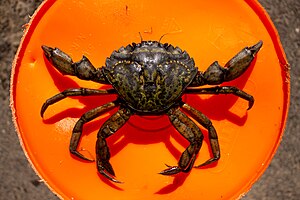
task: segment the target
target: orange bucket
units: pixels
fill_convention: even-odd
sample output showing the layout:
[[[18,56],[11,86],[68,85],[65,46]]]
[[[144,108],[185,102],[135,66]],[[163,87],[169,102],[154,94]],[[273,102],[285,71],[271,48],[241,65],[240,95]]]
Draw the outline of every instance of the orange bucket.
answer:
[[[256,0],[239,1],[235,0],[190,1],[170,0],[129,0],[123,1],[103,0],[99,1],[93,0],[47,0],[38,9],[27,26],[13,65],[11,87],[11,106],[16,127],[23,148],[34,169],[55,194],[65,199],[84,199],[151,200],[236,199],[242,196],[261,175],[270,162],[280,142],[284,129],[289,103],[289,73],[288,65],[275,28],[266,13]],[[133,116],[127,124],[107,140],[112,156],[111,161],[118,179],[126,183],[114,184],[98,175],[95,163],[85,162],[70,155],[68,148],[72,130],[77,120],[84,112],[113,100],[117,96],[85,97],[68,98],[48,108],[43,119],[39,115],[42,104],[50,97],[68,88],[80,87],[101,88],[106,86],[68,76],[63,76],[46,62],[40,45],[58,47],[69,54],[76,62],[85,54],[95,66],[103,66],[106,58],[116,49],[133,42],[140,43],[139,31],[144,40],[158,40],[163,34],[162,42],[170,43],[185,50],[193,57],[198,68],[203,71],[215,60],[223,65],[233,56],[243,48],[254,44],[259,40],[263,40],[264,44],[255,61],[248,71],[239,78],[223,85],[236,86],[254,96],[255,103],[252,109],[246,112],[247,102],[232,95],[184,95],[185,101],[204,113],[211,119],[218,133],[222,157],[217,163],[200,169],[194,169],[189,173],[170,177],[157,174],[166,167],[164,163],[175,165],[188,143],[170,124],[166,116],[149,117]],[[91,157],[95,158],[95,144],[97,131],[103,123],[114,111],[103,115],[84,127],[80,148]],[[201,127],[206,138],[195,163],[199,164],[208,159],[211,154],[208,147],[207,131]]]

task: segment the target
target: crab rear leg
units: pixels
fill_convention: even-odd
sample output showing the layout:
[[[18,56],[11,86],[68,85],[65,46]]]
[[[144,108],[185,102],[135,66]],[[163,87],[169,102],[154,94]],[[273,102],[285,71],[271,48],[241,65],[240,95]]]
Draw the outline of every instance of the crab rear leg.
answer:
[[[97,168],[100,174],[112,181],[118,183],[122,183],[116,179],[115,178],[115,173],[110,163],[109,162],[110,156],[110,152],[107,144],[106,139],[107,138],[113,134],[123,126],[128,120],[132,114],[132,113],[129,109],[121,107],[120,109],[105,122],[99,131],[97,137],[96,148],[97,164]]]
[[[178,132],[190,142],[190,144],[187,148],[182,154],[179,160],[178,165],[179,166],[168,166],[168,168],[160,172],[160,174],[165,175],[171,175],[176,174],[180,172],[189,172],[192,168],[194,164],[197,155],[202,145],[203,137],[203,135],[200,130],[198,126],[182,112],[181,112],[179,108],[175,108],[171,108],[167,113],[171,122]]]
[[[263,42],[259,41],[258,43],[250,47],[247,47],[242,50],[226,63],[224,67],[220,66],[218,62],[216,61],[208,67],[208,69],[203,73],[199,71],[193,81],[193,82],[189,85],[193,87],[200,86],[208,84],[209,85],[216,85],[220,84],[224,82],[230,81],[235,79],[242,75],[247,69],[248,68],[258,52],[262,46]]]
[[[213,158],[211,158],[202,164],[195,167],[201,167],[207,165],[220,159],[220,150],[217,133],[209,118],[199,111],[189,105],[185,103],[183,103],[182,108],[188,112],[191,116],[193,118],[198,122],[205,128],[208,130],[208,133],[211,150],[212,150]]]
[[[96,89],[80,88],[72,88],[70,89],[64,90],[63,92],[59,93],[52,97],[46,100],[46,101],[43,105],[40,112],[41,117],[43,117],[44,113],[48,107],[49,106],[69,96],[87,96],[96,95],[113,94],[117,92],[113,89],[100,90]]]
[[[63,75],[72,75],[84,80],[89,80],[101,83],[108,84],[108,82],[105,77],[101,69],[97,68],[97,70],[88,59],[87,57],[83,56],[81,60],[77,62],[73,62],[72,58],[67,54],[57,48],[53,48],[43,45],[42,48],[44,52],[45,57],[52,63],[54,67],[60,71]]]
[[[94,119],[104,113],[112,109],[118,105],[118,101],[114,101],[95,108],[87,112],[80,117],[80,118],[76,123],[73,129],[71,138],[70,143],[69,149],[72,154],[84,160],[89,161],[95,161],[88,158],[87,158],[83,155],[77,150],[78,148],[82,133],[82,129],[84,124]]]

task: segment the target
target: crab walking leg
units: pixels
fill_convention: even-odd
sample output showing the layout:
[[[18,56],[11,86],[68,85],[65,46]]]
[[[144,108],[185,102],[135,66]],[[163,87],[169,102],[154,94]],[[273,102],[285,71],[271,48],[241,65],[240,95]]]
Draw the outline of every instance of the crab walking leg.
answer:
[[[81,60],[77,62],[73,62],[72,58],[67,54],[57,48],[53,48],[43,45],[42,48],[44,52],[45,57],[52,63],[54,67],[58,70],[64,75],[72,75],[84,80],[92,80],[92,81],[101,83],[108,84],[108,82],[105,77],[101,69],[99,68],[96,69],[88,59],[87,57],[83,56]]]
[[[199,111],[189,105],[185,103],[183,103],[182,108],[188,112],[191,116],[193,118],[204,127],[208,130],[209,139],[210,143],[211,151],[212,149],[213,158],[211,158],[202,164],[195,167],[201,167],[209,164],[218,160],[219,160],[220,156],[220,151],[217,133],[209,118]]]
[[[120,109],[105,122],[99,131],[97,137],[96,148],[97,164],[97,168],[100,174],[112,181],[117,183],[121,183],[121,182],[115,179],[115,173],[110,163],[109,164],[110,154],[109,148],[107,144],[106,139],[107,138],[113,134],[123,126],[128,120],[132,114],[132,113],[129,109],[121,107]]]
[[[254,99],[253,96],[235,87],[231,86],[215,86],[217,87],[207,88],[188,88],[186,89],[186,93],[193,94],[232,94],[237,96],[243,99],[248,101],[248,110],[251,109],[254,103]]]
[[[78,148],[82,133],[83,125],[88,122],[94,119],[104,113],[112,109],[118,105],[117,101],[114,102],[111,102],[95,108],[89,111],[82,115],[78,121],[76,123],[73,129],[72,135],[71,137],[69,149],[71,154],[75,155],[84,160],[91,161],[95,161],[88,158],[87,158],[77,151]]]
[[[114,94],[117,92],[113,89],[100,90],[96,89],[80,88],[73,88],[65,90],[64,91],[46,100],[46,101],[43,105],[40,112],[41,118],[48,107],[49,106],[69,96],[84,96],[99,95],[110,94]]]
[[[200,130],[198,126],[182,112],[181,112],[179,108],[175,108],[171,108],[167,113],[171,122],[180,134],[190,142],[190,144],[187,148],[182,154],[179,160],[178,165],[179,166],[168,166],[169,168],[160,172],[160,174],[165,175],[171,175],[176,174],[180,172],[189,172],[192,168],[195,161],[197,155],[202,145],[203,137],[203,135]]]
[[[242,50],[230,60],[226,63],[224,67],[220,66],[218,62],[216,61],[210,65],[206,71],[204,73],[199,71],[193,81],[190,85],[191,86],[200,86],[208,84],[209,85],[216,85],[220,84],[224,82],[230,81],[235,79],[242,75],[248,68],[263,44],[263,43],[264,42],[260,41],[258,43],[250,47],[247,47]]]

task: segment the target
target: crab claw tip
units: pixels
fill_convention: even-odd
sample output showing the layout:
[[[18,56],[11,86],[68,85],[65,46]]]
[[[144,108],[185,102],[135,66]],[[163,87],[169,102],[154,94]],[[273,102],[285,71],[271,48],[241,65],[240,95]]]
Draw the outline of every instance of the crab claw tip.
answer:
[[[47,58],[51,57],[51,54],[53,50],[54,49],[45,45],[42,45],[41,48],[43,49],[44,53],[45,54]]]
[[[249,50],[253,53],[251,54],[256,55],[258,51],[259,51],[263,44],[263,42],[261,39],[259,42],[254,45],[250,47],[249,46]]]

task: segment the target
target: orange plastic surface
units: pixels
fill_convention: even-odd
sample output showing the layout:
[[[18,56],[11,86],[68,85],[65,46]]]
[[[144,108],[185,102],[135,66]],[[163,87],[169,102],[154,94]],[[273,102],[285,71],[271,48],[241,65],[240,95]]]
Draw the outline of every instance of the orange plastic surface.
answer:
[[[187,1],[177,0],[122,0],[118,1],[110,0],[49,0],[44,2],[32,18],[26,29],[13,66],[11,86],[11,103],[14,119],[23,148],[36,171],[55,193],[65,199],[154,200],[234,199],[241,197],[261,175],[270,162],[278,146],[282,136],[289,104],[289,78],[288,65],[276,31],[267,15],[259,4],[253,0],[215,0],[207,1],[191,0]],[[87,56],[95,66],[103,66],[106,58],[116,49],[133,42],[140,43],[139,31],[144,40],[158,40],[164,34],[162,41],[178,46],[185,50],[193,57],[198,68],[203,71],[217,59],[222,66],[233,56],[243,48],[263,39],[264,44],[250,68],[243,76],[231,82],[222,84],[236,86],[254,96],[255,103],[252,109],[247,111],[247,102],[232,95],[201,96],[197,95],[185,95],[184,100],[208,116],[212,121],[218,133],[221,150],[221,158],[218,163],[199,169],[194,169],[189,173],[171,177],[157,174],[167,167],[163,164],[176,165],[181,153],[188,143],[170,124],[166,116],[149,117],[133,116],[126,125],[108,140],[112,156],[111,161],[117,176],[125,184],[114,184],[98,175],[95,163],[88,163],[70,155],[68,148],[72,129],[79,117],[86,111],[115,99],[117,96],[85,97],[68,98],[48,108],[43,120],[40,116],[40,109],[46,99],[68,88],[80,87],[99,88],[107,88],[107,86],[80,80],[75,77],[63,76],[50,65],[43,56],[41,45],[58,47],[69,54],[76,61],[80,60],[83,54]],[[83,137],[79,147],[86,155],[95,158],[95,144],[97,131],[104,122],[116,109],[84,126]],[[195,164],[200,164],[211,156],[208,146],[207,131],[201,127],[206,138]]]

